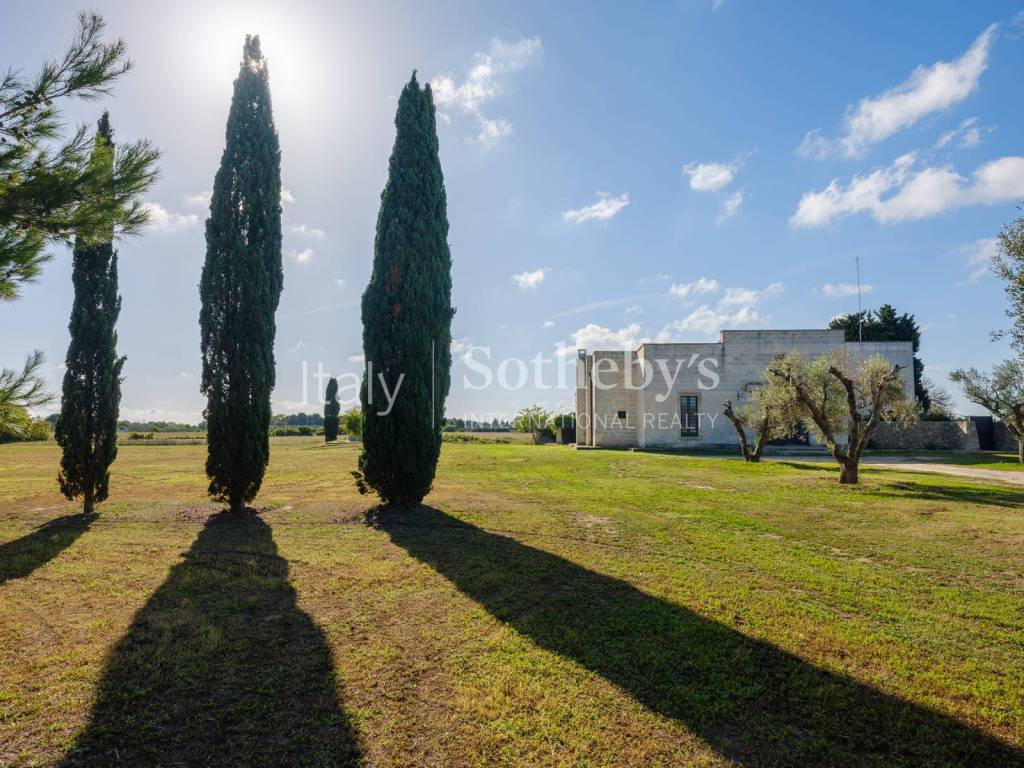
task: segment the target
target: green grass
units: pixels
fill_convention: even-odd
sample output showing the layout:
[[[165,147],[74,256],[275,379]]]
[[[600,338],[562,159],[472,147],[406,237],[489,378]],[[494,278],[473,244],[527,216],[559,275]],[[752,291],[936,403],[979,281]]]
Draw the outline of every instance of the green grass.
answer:
[[[122,446],[112,478],[112,497],[92,520],[81,520],[55,490],[57,451],[52,444],[0,445],[0,765],[318,765],[759,766],[1024,765],[1024,489],[864,467],[860,488],[838,487],[833,466],[814,463],[748,465],[728,458],[572,450],[555,446],[445,443],[435,491],[417,511],[375,510],[350,484],[357,447],[297,438],[273,442],[271,466],[254,515],[231,520],[205,499],[204,446]]]
[[[1017,454],[1013,453],[981,452],[907,452],[916,460],[929,463],[938,463],[967,466],[982,469],[987,469],[1013,471],[1024,471],[1024,464],[1021,463]],[[876,452],[880,454],[885,452]]]

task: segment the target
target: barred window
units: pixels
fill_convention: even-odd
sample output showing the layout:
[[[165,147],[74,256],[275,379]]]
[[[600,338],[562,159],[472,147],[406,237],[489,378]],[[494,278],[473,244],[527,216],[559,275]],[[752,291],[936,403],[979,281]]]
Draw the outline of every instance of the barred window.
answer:
[[[699,397],[696,395],[681,395],[680,401],[681,437],[694,437],[699,435]]]

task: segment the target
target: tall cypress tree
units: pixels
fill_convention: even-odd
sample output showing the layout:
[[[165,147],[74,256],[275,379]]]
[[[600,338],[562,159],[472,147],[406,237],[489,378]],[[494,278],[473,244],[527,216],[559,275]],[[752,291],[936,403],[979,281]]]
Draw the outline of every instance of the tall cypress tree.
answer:
[[[274,340],[276,328],[275,315],[283,285],[281,253],[280,148],[272,114],[266,61],[262,55],[258,36],[247,36],[227,123],[226,144],[215,180],[206,230],[206,257],[200,284],[201,303],[200,326],[203,364],[201,392],[207,396],[208,456],[205,470],[210,479],[209,492],[215,499],[228,502],[232,511],[238,511],[258,493],[269,458],[270,395],[275,382]]]
[[[450,388],[451,350],[451,257],[447,240],[448,226],[444,181],[440,163],[434,104],[429,84],[421,88],[414,74],[399,98],[395,121],[396,135],[377,223],[372,275],[362,298],[363,345],[367,368],[360,394],[365,421],[357,481],[361,490],[373,489],[384,501],[402,504],[418,503],[431,488],[440,451],[445,399]],[[393,400],[389,412],[385,385]]]
[[[326,442],[330,442],[337,439],[339,430],[339,424],[340,404],[337,398],[338,386],[337,378],[331,377],[328,382],[325,392],[324,423],[324,433]]]
[[[83,500],[83,514],[91,514],[95,505],[108,497],[109,469],[117,454],[116,434],[120,397],[121,372],[125,358],[116,354],[117,333],[115,328],[121,306],[118,290],[117,254],[113,247],[113,228],[108,241],[97,244],[85,244],[78,238],[74,247],[72,274],[74,297],[69,327],[70,338],[62,387],[62,407],[56,430],[56,439],[63,451],[58,479],[61,491],[69,500],[81,496]],[[92,158],[93,163],[113,164],[114,159],[113,136],[108,115],[105,111],[99,122]]]

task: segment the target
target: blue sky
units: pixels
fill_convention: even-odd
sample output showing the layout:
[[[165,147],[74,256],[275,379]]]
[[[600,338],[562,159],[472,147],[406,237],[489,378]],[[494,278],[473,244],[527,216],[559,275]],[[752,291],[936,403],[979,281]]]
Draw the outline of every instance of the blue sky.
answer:
[[[571,361],[574,349],[633,345],[644,339],[714,340],[720,327],[817,328],[837,314],[857,309],[855,259],[860,256],[867,308],[887,302],[914,314],[925,329],[921,353],[929,377],[941,384],[955,366],[989,366],[1008,353],[987,334],[1006,325],[1002,288],[984,269],[996,234],[1024,199],[1024,152],[1020,74],[1024,69],[1024,5],[979,2],[772,4],[733,0],[634,5],[623,3],[393,3],[381,8],[331,2],[162,3],[92,2],[108,21],[110,35],[123,37],[137,66],[107,103],[76,105],[67,112],[71,122],[93,121],[106,105],[119,138],[150,137],[163,151],[161,179],[148,196],[155,222],[144,235],[120,243],[121,351],[127,355],[122,411],[126,417],[198,420],[204,402],[199,394],[198,281],[204,254],[202,227],[244,34],[259,33],[269,62],[285,189],[285,288],[278,316],[276,411],[318,410],[317,365],[334,375],[362,370],[358,299],[370,272],[375,217],[391,149],[396,96],[414,68],[436,87],[454,269],[456,361],[449,414],[511,412],[534,401],[569,405],[571,389],[465,388],[465,355],[511,358]],[[58,249],[41,279],[3,309],[0,364],[13,366],[33,347],[48,353],[50,386],[59,390],[71,297],[70,254]],[[0,45],[6,63],[34,73],[44,55],[60,52],[73,31],[77,5],[5,0]],[[544,363],[547,383],[555,383],[555,362]],[[517,384],[519,367],[507,365],[507,379]]]

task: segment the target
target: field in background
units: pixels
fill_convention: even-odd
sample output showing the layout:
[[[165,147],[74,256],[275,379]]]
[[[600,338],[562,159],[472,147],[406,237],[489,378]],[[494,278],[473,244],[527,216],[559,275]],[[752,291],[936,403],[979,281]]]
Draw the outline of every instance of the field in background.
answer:
[[[0,445],[0,765],[281,764],[631,766],[732,765],[1019,765],[1024,759],[1024,490],[929,475],[864,469],[862,488],[840,488],[830,464],[746,464],[730,459],[480,443],[445,443],[436,488],[420,510],[398,514],[378,512],[352,487],[357,445],[324,445],[320,438],[274,439],[271,465],[254,515],[231,521],[205,499],[204,445],[122,445],[111,481],[112,498],[87,522],[55,490],[58,451],[52,443]]]

